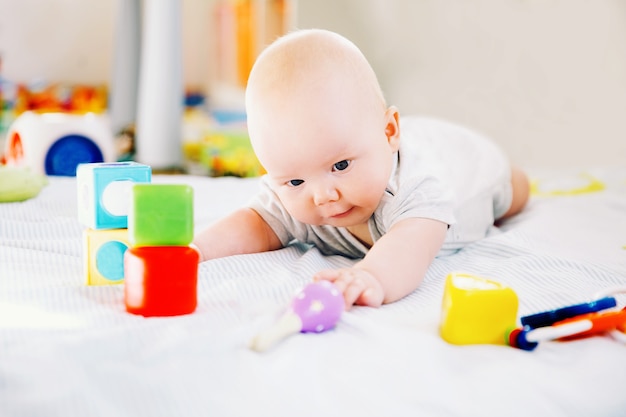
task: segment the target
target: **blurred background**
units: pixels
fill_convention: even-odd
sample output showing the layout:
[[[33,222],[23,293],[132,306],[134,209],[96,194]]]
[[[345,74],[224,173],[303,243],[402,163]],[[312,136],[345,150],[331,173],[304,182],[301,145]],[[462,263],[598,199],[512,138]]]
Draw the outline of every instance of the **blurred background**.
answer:
[[[517,164],[527,167],[568,168],[626,164],[626,0],[241,0],[180,0],[182,81],[186,92],[205,108],[238,110],[248,68],[261,48],[282,32],[295,28],[327,28],[347,36],[360,47],[376,71],[389,104],[398,106],[402,114],[423,114],[452,120],[483,132],[499,143]],[[93,87],[91,97],[110,94],[115,65],[122,0],[0,0],[0,76],[5,81],[41,90],[56,85]],[[5,109],[10,92],[4,83]],[[108,107],[102,102],[91,105]]]

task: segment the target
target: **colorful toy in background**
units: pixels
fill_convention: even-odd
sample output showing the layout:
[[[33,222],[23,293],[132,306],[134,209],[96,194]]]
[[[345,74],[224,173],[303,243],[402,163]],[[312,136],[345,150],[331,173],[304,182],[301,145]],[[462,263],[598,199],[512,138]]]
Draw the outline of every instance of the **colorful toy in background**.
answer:
[[[46,175],[74,176],[76,166],[80,163],[131,161],[136,158],[135,124],[131,124],[113,133],[107,114],[107,88],[100,86],[75,86],[37,82],[27,86],[0,79],[0,163],[20,167],[28,167],[35,173]],[[245,122],[245,110],[215,108],[210,111],[205,107],[205,96],[201,91],[190,89],[185,93],[185,111],[183,121],[183,142],[184,168],[186,172],[196,175],[254,177],[265,173],[251,147]]]
[[[22,114],[29,111],[37,113],[61,113],[78,115],[87,113],[104,114],[107,110],[107,88],[103,85],[73,85],[62,83],[50,83],[40,80],[28,84],[15,82],[1,77],[0,72],[0,144],[2,144],[9,128],[16,118]]]
[[[626,341],[626,309],[606,311],[617,306],[617,300],[610,295],[615,293],[626,292],[626,288],[616,288],[597,294],[593,301],[576,304],[521,317],[521,327],[517,325],[518,298],[512,289],[496,282],[468,274],[452,273],[447,277],[444,291],[440,332],[443,339],[450,343],[459,345],[476,344],[503,344],[525,350],[534,350],[540,342],[552,340],[564,341],[609,333],[621,341]]]
[[[129,218],[129,239],[131,246],[124,256],[124,269],[125,281],[124,294],[126,310],[131,313],[146,316],[168,316],[188,314],[196,310],[197,302],[197,282],[199,255],[197,251],[190,246],[193,238],[193,188],[187,185],[169,184],[135,184],[132,189],[131,208]]]
[[[22,114],[12,123],[7,132],[4,157],[7,165],[19,167],[27,167],[40,174],[60,176],[75,176],[78,164],[84,163],[111,162],[116,160],[115,143],[105,116],[89,113],[80,115],[61,113],[37,113],[28,111]]]
[[[185,168],[188,173],[196,175],[254,177],[265,173],[252,148],[247,131],[245,111],[231,110],[214,110],[210,112],[204,110],[204,96],[200,93],[188,92],[186,98],[186,110],[184,114],[183,139],[183,153]]]
[[[78,220],[86,228],[83,235],[84,247],[84,273],[87,285],[98,285],[121,284],[124,279],[124,255],[130,244],[128,233],[128,217],[130,209],[132,186],[137,183],[150,183],[152,172],[149,166],[132,162],[120,162],[118,163],[96,163],[80,164],[77,169],[77,188]]]
[[[290,335],[300,332],[313,332],[318,333],[332,329],[340,319],[345,305],[342,294],[335,285],[327,280],[308,284],[294,297],[289,308],[273,326],[255,336],[250,343],[250,348],[257,351],[265,351],[281,340]]]
[[[134,122],[112,132],[108,115],[108,91],[105,85],[76,85],[60,83],[50,83],[40,80],[27,84],[11,82],[0,77],[0,163],[20,167],[29,167],[34,173],[48,175],[73,176],[78,163],[126,161],[135,160],[136,147]],[[184,168],[188,173],[197,175],[252,177],[266,173],[254,154],[248,137],[243,106],[233,105],[233,101],[239,100],[212,97],[210,110],[206,105],[204,92],[195,89],[187,89],[185,96],[185,111],[183,121],[183,142]],[[266,18],[283,13],[286,9],[277,2]],[[246,8],[254,9],[259,6],[248,1]]]
[[[557,180],[547,181],[540,179],[534,179],[531,183],[530,191],[533,196],[544,197],[563,197],[572,196],[605,191],[606,185],[603,181],[588,173],[582,172],[574,178],[570,177]]]
[[[16,84],[11,106],[16,116],[28,111],[33,111],[39,113],[65,113],[76,114],[95,113],[99,114],[106,112],[108,89],[103,85],[74,85],[59,83],[48,83],[44,81],[39,81],[28,84]]]
[[[222,128],[221,130],[207,131],[200,141],[190,142],[185,142],[183,148],[187,171],[191,173],[214,176],[256,177],[265,173],[251,146],[249,138],[245,130]]]

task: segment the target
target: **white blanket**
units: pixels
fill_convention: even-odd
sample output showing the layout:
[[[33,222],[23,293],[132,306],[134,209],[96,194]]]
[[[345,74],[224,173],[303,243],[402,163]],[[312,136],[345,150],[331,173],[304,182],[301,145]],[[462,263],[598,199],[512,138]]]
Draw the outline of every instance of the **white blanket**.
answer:
[[[534,173],[538,190],[523,213],[498,228],[487,238],[454,255],[435,260],[422,286],[404,299],[377,309],[356,307],[345,313],[335,329],[319,334],[295,334],[262,354],[247,349],[249,338],[273,322],[294,295],[321,268],[350,265],[351,261],[295,246],[270,253],[240,256],[205,262],[199,266],[198,307],[194,314],[167,318],[145,318],[129,314],[124,309],[123,286],[85,287],[83,275],[82,229],[77,220],[75,178],[53,178],[39,196],[27,202],[0,204],[0,416],[221,416],[550,416],[626,416],[626,345],[607,335],[566,342],[544,342],[532,353],[499,345],[452,346],[438,336],[444,277],[451,271],[472,273],[513,287],[520,300],[519,316],[589,300],[596,292],[626,283],[626,169],[591,169],[588,177],[572,173]],[[153,182],[188,183],[195,189],[195,222],[197,230],[248,200],[257,187],[257,179],[205,178],[186,176],[154,176]],[[605,190],[593,191],[590,182],[603,184]],[[618,295],[619,308],[626,304],[626,296]]]

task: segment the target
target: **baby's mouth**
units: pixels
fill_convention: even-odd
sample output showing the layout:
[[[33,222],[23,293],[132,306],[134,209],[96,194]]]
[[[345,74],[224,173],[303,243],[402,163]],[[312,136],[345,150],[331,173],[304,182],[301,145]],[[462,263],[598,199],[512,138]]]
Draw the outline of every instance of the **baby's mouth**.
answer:
[[[329,218],[334,219],[340,219],[346,217],[352,212],[354,208],[352,207],[347,210],[333,215],[329,216]]]

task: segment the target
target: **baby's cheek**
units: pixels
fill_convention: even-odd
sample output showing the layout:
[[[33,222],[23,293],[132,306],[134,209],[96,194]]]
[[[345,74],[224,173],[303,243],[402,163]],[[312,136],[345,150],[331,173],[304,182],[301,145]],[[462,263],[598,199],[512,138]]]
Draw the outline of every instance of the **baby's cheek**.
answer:
[[[313,225],[321,225],[321,218],[317,214],[314,204],[301,200],[290,199],[286,201],[282,201],[283,205],[289,214],[290,215],[300,222]]]
[[[368,183],[364,181],[359,183],[357,187],[355,187],[356,191],[353,195],[359,206],[371,208],[373,210],[377,207],[383,195],[386,186],[386,182],[382,183],[378,182],[372,182]]]

